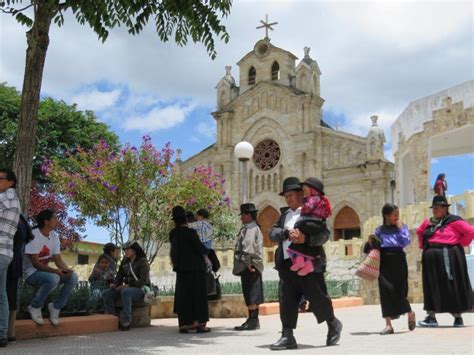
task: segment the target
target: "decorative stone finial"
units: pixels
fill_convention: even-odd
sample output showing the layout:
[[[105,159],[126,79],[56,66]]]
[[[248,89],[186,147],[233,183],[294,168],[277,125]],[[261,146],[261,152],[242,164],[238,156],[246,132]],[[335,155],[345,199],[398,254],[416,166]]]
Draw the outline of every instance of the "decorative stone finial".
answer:
[[[309,53],[311,48],[306,46],[304,48],[304,53],[305,57],[309,57]]]
[[[176,161],[181,161],[181,159],[182,149],[178,148],[176,151]]]
[[[225,67],[226,75],[231,75],[231,71],[232,67],[228,65],[226,66]]]
[[[377,115],[373,115],[369,118],[372,120],[372,126],[378,126],[377,122],[378,118],[378,116]]]

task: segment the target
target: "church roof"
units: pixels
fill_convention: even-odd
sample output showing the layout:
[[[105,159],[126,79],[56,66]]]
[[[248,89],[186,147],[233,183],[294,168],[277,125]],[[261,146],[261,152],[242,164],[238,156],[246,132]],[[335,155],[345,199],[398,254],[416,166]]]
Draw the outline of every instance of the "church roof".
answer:
[[[285,53],[290,56],[293,60],[297,60],[299,58],[292,53],[288,51],[276,46],[272,44],[268,41],[267,44],[270,48],[270,49],[280,51]],[[237,65],[239,65],[248,58],[253,55],[255,55],[255,49],[253,49],[250,51],[240,59],[237,63]],[[262,41],[257,42],[258,43]]]
[[[198,156],[199,155],[200,155],[206,151],[207,151],[211,149],[215,146],[215,143],[214,143],[210,145],[199,152],[189,157],[181,163],[185,163]]]

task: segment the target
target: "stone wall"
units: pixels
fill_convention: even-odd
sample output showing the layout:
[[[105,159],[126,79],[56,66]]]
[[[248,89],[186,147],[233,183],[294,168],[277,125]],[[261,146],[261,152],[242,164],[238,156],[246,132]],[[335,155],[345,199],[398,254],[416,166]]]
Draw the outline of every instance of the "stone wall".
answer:
[[[452,103],[449,97],[445,101],[445,107],[432,112],[433,120],[424,123],[422,131],[413,135],[406,141],[403,131],[399,133],[397,150],[394,155],[395,161],[395,169],[397,185],[397,201],[402,206],[409,204],[417,204],[431,199],[430,188],[435,181],[431,181],[436,177],[430,177],[431,159],[431,150],[435,149],[437,142],[433,142],[431,138],[470,125],[474,125],[474,107],[465,107],[463,102]],[[474,147],[471,140],[471,152]],[[459,144],[467,144],[464,142],[456,142]],[[454,140],[457,138],[453,137],[450,139]],[[449,175],[447,179],[449,182]]]

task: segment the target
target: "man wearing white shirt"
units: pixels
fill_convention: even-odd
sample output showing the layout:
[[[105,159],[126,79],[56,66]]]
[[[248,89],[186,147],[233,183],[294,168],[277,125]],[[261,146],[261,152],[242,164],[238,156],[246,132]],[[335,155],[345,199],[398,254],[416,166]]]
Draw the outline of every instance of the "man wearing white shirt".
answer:
[[[279,271],[280,283],[280,317],[283,329],[281,338],[269,348],[274,350],[297,349],[297,343],[292,331],[297,325],[299,303],[303,295],[310,302],[311,310],[317,318],[318,323],[327,322],[328,330],[326,342],[327,346],[335,345],[339,341],[342,329],[342,323],[335,317],[331,300],[327,292],[324,276],[326,269],[326,259],[323,247],[317,244],[317,233],[305,235],[293,226],[300,216],[301,208],[303,204],[303,195],[300,180],[295,177],[289,177],[283,181],[283,191],[279,194],[284,197],[289,208],[282,214],[270,231],[270,239],[279,244],[275,254],[275,268]],[[288,247],[291,243],[300,244],[304,243],[311,247],[318,248],[318,256],[314,260],[314,272],[302,277],[290,270],[292,263],[287,251]]]

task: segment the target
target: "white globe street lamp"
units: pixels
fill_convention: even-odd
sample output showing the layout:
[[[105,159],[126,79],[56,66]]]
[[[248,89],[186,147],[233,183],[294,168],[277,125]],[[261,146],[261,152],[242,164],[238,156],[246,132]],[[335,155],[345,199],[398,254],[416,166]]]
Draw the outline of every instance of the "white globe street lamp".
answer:
[[[253,146],[249,142],[243,141],[237,144],[234,148],[234,154],[240,162],[240,166],[241,172],[240,170],[241,182],[241,195],[240,197],[241,203],[246,203],[247,201],[248,182],[247,173],[247,162],[252,158],[254,151]]]

